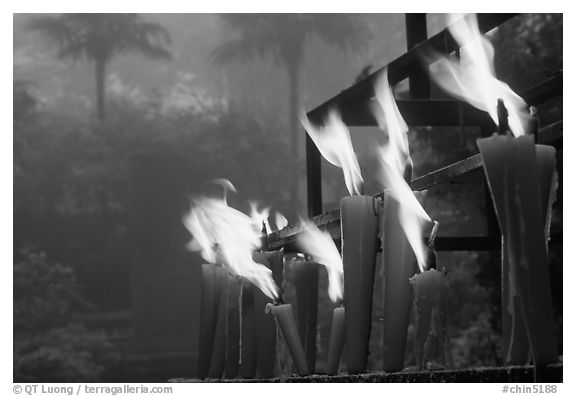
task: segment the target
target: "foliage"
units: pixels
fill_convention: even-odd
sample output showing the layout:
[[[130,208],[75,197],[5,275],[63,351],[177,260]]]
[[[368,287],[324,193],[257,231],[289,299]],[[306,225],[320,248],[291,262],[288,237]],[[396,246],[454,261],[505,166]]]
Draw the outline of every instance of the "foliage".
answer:
[[[58,16],[44,16],[33,19],[28,26],[30,30],[37,31],[58,44],[58,58],[63,59],[98,61],[102,60],[108,62],[117,56],[132,52],[136,52],[146,56],[162,59],[170,59],[170,53],[163,47],[170,42],[170,35],[164,27],[155,23],[144,21],[139,14],[75,14],[71,13]]]
[[[344,50],[355,49],[364,45],[367,34],[367,30],[355,15],[335,14],[225,14],[220,17],[235,31],[239,33],[238,37],[227,42],[215,49],[212,55],[216,62],[225,64],[235,60],[249,60],[259,57],[265,58],[269,56],[276,62],[284,66],[294,63],[299,64],[303,59],[306,46],[314,36],[329,44],[334,45]]]
[[[37,103],[36,99],[31,92],[31,82],[27,81],[17,80],[13,82],[13,119],[15,123],[21,122],[23,119],[33,113],[36,107]]]
[[[221,16],[225,23],[237,33],[237,37],[220,45],[212,53],[212,59],[219,64],[227,64],[235,60],[245,61],[259,57],[263,58],[270,57],[287,70],[289,82],[289,108],[290,154],[295,164],[291,168],[290,191],[292,201],[299,207],[299,180],[300,152],[298,114],[300,107],[300,69],[305,56],[305,50],[311,39],[316,37],[327,43],[343,49],[358,49],[363,47],[368,34],[368,29],[361,22],[357,15],[333,14],[225,14]]]
[[[87,304],[79,292],[74,272],[71,268],[47,260],[45,253],[23,250],[18,253],[22,257],[14,266],[14,361],[13,370],[15,382],[93,382],[103,379],[102,375],[119,360],[119,355],[115,347],[106,339],[105,335],[89,330],[78,324],[71,323],[75,314],[86,308]]]
[[[58,45],[58,59],[86,60],[94,64],[95,70],[97,104],[98,116],[101,121],[105,118],[105,79],[106,67],[115,57],[129,53],[136,53],[154,59],[171,59],[171,55],[166,48],[170,41],[170,35],[164,27],[156,23],[145,21],[139,14],[77,14],[71,13],[58,16],[43,16],[32,19],[28,25],[29,29],[40,33]]]
[[[68,266],[74,266],[87,298],[101,308],[128,306],[129,296],[128,278],[129,270],[129,172],[131,155],[143,152],[165,153],[183,157],[190,167],[190,192],[200,192],[207,186],[203,183],[217,177],[229,178],[239,190],[239,194],[229,197],[232,205],[254,199],[285,213],[290,204],[283,180],[288,161],[285,139],[278,124],[261,125],[235,108],[212,108],[197,112],[165,112],[159,103],[150,103],[141,106],[122,103],[111,108],[110,118],[105,122],[94,125],[72,119],[39,112],[35,119],[16,127],[14,133],[14,250],[29,246],[45,251],[54,259]]]
[[[563,14],[546,13],[548,14],[521,14],[504,24],[497,30],[493,39],[496,55],[495,60],[497,73],[500,78],[505,81],[515,90],[521,90],[539,82],[563,68],[563,43],[562,39],[563,25]],[[507,54],[502,56],[497,54]]]
[[[14,264],[14,330],[27,330],[42,329],[65,324],[70,315],[86,304],[81,295],[76,282],[76,278],[72,269],[57,263],[48,263],[45,253],[28,250],[20,251],[21,260]]]
[[[87,330],[81,325],[76,324],[52,329],[43,334],[37,334],[19,342],[15,342],[14,355],[14,382],[94,382],[106,380],[107,374],[118,364],[120,356],[115,346],[109,342],[103,334]]]
[[[501,365],[500,352],[500,345],[501,335],[495,331],[490,324],[492,320],[490,312],[481,312],[477,318],[466,327],[462,328],[458,335],[452,339],[453,347],[453,356],[456,368],[467,368],[475,366],[497,366]]]

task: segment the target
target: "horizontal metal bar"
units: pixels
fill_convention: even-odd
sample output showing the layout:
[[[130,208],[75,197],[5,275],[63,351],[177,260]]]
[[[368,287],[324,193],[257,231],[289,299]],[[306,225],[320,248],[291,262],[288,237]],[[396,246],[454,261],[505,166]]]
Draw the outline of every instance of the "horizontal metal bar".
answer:
[[[501,249],[501,237],[483,236],[470,236],[468,237],[437,237],[435,240],[435,249],[438,251],[497,251]],[[550,238],[549,245],[562,244],[562,231],[555,231],[550,233]]]
[[[495,126],[489,115],[485,112],[477,109],[466,103],[454,100],[425,99],[421,100],[400,100],[396,101],[400,112],[409,126],[480,126],[485,125],[489,127]],[[563,89],[563,78],[561,72],[523,91],[519,95],[530,105],[536,106],[552,98],[562,95]],[[373,98],[370,98],[364,101],[354,102],[347,102],[347,106],[340,108],[342,119],[349,126],[378,126],[377,122],[371,111]],[[460,118],[460,111],[462,111],[462,118]]]
[[[473,171],[480,170],[482,165],[481,155],[477,154],[432,172],[428,174],[412,180],[411,185],[412,190],[417,191],[424,190],[434,186],[449,183],[456,177]],[[267,239],[269,248],[273,250],[293,244],[297,236],[301,230],[300,224],[292,224],[281,230],[269,234]],[[334,239],[339,238],[340,232],[340,212],[338,208],[320,215],[313,217],[312,222],[319,228],[328,230]],[[551,144],[562,140],[563,130],[563,122],[560,121],[542,128],[538,132],[538,141],[542,144]],[[374,195],[374,197],[383,197],[384,192]]]
[[[563,73],[559,71],[549,78],[537,84],[522,92],[520,96],[526,101],[528,105],[536,106],[556,97],[563,95]]]
[[[501,248],[501,238],[492,236],[458,236],[454,237],[446,236],[438,236],[435,240],[435,251],[499,251]],[[557,245],[562,244],[563,231],[553,231],[550,235],[549,245]],[[295,243],[295,238],[289,241],[291,242],[284,244],[285,252],[289,253],[300,252]],[[338,249],[340,249],[340,239],[339,235],[333,235],[334,241]]]
[[[443,54],[451,52],[459,48],[446,27],[445,29],[421,43],[388,64],[388,77],[390,84],[395,84],[419,71],[419,65],[426,60],[431,62],[435,60],[433,54]],[[380,68],[365,79],[350,87],[309,112],[308,117],[313,123],[321,123],[330,108],[337,108],[341,111],[356,103],[366,103],[373,96],[373,88],[374,82],[384,68]],[[490,31],[517,14],[478,14],[478,24],[480,32],[484,33]],[[468,15],[454,23],[454,25],[464,24],[473,15]]]
[[[412,180],[411,185],[413,190],[418,191],[426,189],[439,184],[450,183],[456,177],[472,171],[476,169],[480,169],[482,165],[480,154],[476,154],[461,161],[452,164]],[[560,121],[540,129],[537,135],[538,142],[542,144],[550,144],[555,143],[562,138],[563,122]]]

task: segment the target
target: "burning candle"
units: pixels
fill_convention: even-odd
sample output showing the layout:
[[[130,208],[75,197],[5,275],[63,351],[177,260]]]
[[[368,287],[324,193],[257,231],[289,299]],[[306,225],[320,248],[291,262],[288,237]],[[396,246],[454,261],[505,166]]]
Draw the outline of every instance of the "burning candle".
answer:
[[[312,257],[314,262],[322,265],[326,268],[328,275],[328,294],[330,299],[335,303],[342,300],[343,296],[343,266],[342,259],[335,244],[329,232],[325,231],[321,231],[311,222],[305,221],[302,225],[302,229],[297,238],[297,244],[302,250]],[[327,374],[331,375],[336,374],[340,361],[344,344],[345,330],[345,310],[343,306],[333,309],[333,314],[328,352]]]
[[[413,295],[410,279],[419,270],[424,271],[429,254],[423,240],[424,228],[431,227],[435,224],[424,210],[420,201],[424,199],[426,193],[413,193],[409,186],[412,170],[412,162],[410,157],[407,132],[408,128],[399,111],[388,82],[386,68],[377,80],[374,88],[375,94],[373,113],[381,129],[387,132],[387,143],[378,149],[377,153],[381,167],[380,181],[385,191],[381,212],[381,241],[384,278],[383,347],[383,370],[391,372],[403,370],[407,334]]]
[[[331,375],[337,374],[345,341],[345,308],[341,306],[334,308],[332,319],[329,345],[328,350],[327,365],[326,374]]]
[[[233,378],[237,377],[239,369],[240,353],[240,326],[241,320],[240,316],[241,298],[241,291],[242,283],[240,277],[229,274],[227,278],[228,283],[227,290],[227,304],[226,349],[226,361],[224,373],[225,378]]]
[[[210,264],[202,264],[202,282],[200,323],[199,346],[199,355],[197,367],[197,376],[202,379],[208,377],[211,362],[217,318],[220,295],[221,272],[217,266]]]
[[[224,267],[219,267],[219,293],[217,311],[217,316],[216,327],[214,333],[214,339],[210,364],[208,375],[211,378],[221,378],[224,372],[226,352],[226,337],[227,315],[227,271]]]
[[[488,39],[484,37],[478,28],[478,22],[475,15],[470,16],[460,23],[452,23],[463,15],[457,14],[450,14],[448,26],[451,34],[460,47],[460,61],[440,56],[430,73],[432,77],[440,87],[453,96],[466,102],[475,107],[488,113],[496,125],[505,131],[506,126],[499,123],[499,118],[506,109],[509,113],[506,122],[511,132],[517,136],[524,133],[528,122],[528,115],[526,103],[505,83],[495,78],[494,67],[494,48]],[[497,100],[502,100],[502,106],[496,106]]]
[[[194,237],[188,245],[191,250],[200,252],[203,258],[214,264],[224,265],[227,270],[251,282],[263,293],[269,298],[273,299],[279,296],[278,288],[273,280],[272,271],[261,264],[254,261],[252,253],[261,248],[260,222],[235,209],[228,206],[225,194],[222,199],[216,199],[204,197],[193,198],[190,210],[183,218],[184,224]],[[226,299],[227,283],[220,287],[223,294],[216,303],[216,297],[207,297],[206,301],[212,301],[210,308],[214,313],[219,305],[218,324],[215,329],[211,323],[206,330],[202,329],[201,348],[199,367],[200,378],[204,378],[206,374],[206,366],[208,366],[208,375],[220,378],[225,367],[226,345],[225,341],[227,319]],[[247,295],[242,305],[246,306],[248,323],[241,325],[243,331],[253,325],[254,311],[250,311],[250,306],[254,306],[254,298]],[[248,366],[251,352],[248,348],[246,357],[242,347],[240,361],[245,360],[247,364],[241,364],[241,375],[252,368]],[[214,343],[207,332],[214,333],[218,341]],[[207,288],[204,292],[208,295],[218,293]],[[231,183],[220,182],[227,189],[231,189]],[[206,356],[213,347],[214,351],[210,360]],[[206,312],[202,315],[212,318],[211,313]],[[242,320],[246,316],[243,311]],[[249,341],[247,347],[251,346]],[[211,284],[210,279],[207,284]]]
[[[432,361],[437,360],[444,367],[448,367],[452,366],[450,349],[448,345],[447,330],[447,316],[448,284],[446,276],[435,269],[429,269],[412,277],[410,281],[414,289],[415,296],[414,301],[417,347],[417,357],[419,369],[424,369],[426,361]]]
[[[556,361],[557,357],[547,259],[547,218],[550,206],[551,196],[554,192],[554,148],[537,148],[534,143],[534,135],[525,135],[533,132],[538,123],[529,116],[527,104],[509,86],[494,76],[494,51],[489,41],[480,34],[476,18],[471,18],[468,24],[461,24],[462,29],[452,29],[451,33],[460,45],[469,38],[474,38],[473,43],[465,46],[463,67],[459,67],[446,59],[439,62],[443,70],[434,76],[440,86],[450,93],[489,113],[501,134],[509,129],[513,136],[494,136],[476,141],[482,157],[486,177],[502,234],[502,295],[504,360],[510,364],[524,364],[530,352],[536,366]]]
[[[404,367],[407,332],[411,313],[413,289],[410,285],[409,280],[417,271],[416,259],[407,238],[401,230],[399,215],[399,203],[386,194],[381,210],[381,243],[382,251],[381,258],[382,262],[384,287],[383,330],[383,370],[389,372],[401,371]]]
[[[526,362],[526,358],[530,352],[536,365],[557,362],[557,356],[547,258],[547,234],[546,225],[549,214],[551,195],[555,189],[553,181],[555,149],[551,148],[537,148],[531,135],[513,137],[496,135],[489,138],[481,139],[477,142],[482,156],[486,177],[488,182],[503,238],[503,320],[506,362]]]
[[[269,303],[266,307],[266,313],[272,312],[273,315],[280,328],[285,341],[288,346],[291,356],[300,375],[308,375],[309,372],[304,351],[298,332],[291,304],[286,304],[274,305]]]
[[[270,378],[275,376],[276,347],[277,330],[274,318],[266,314],[266,305],[275,301],[260,291],[256,291],[254,297],[255,318],[257,346],[257,372],[260,377],[265,378]],[[274,252],[255,252],[253,255],[255,261],[272,269],[273,273],[276,273],[277,282],[281,284],[282,272],[283,251],[276,251]]]
[[[345,305],[345,333],[347,353],[347,369],[349,373],[359,373],[365,371],[367,363],[368,349],[371,320],[373,282],[377,247],[378,218],[377,199],[363,195],[363,180],[347,127],[336,110],[331,110],[322,127],[313,126],[306,117],[302,117],[302,123],[308,134],[314,142],[325,159],[332,164],[342,169],[346,186],[351,196],[342,198],[340,203],[342,252],[344,280]]]
[[[241,298],[241,326],[240,349],[239,376],[242,378],[254,378],[256,372],[257,360],[256,343],[257,345],[254,305],[254,295],[255,289],[254,285],[246,281],[242,281]]]
[[[344,278],[344,306],[346,311],[345,320],[347,371],[351,373],[360,373],[366,370],[371,322],[373,286],[377,248],[378,226],[378,205],[376,199],[366,196],[343,197],[340,202],[342,250]]]

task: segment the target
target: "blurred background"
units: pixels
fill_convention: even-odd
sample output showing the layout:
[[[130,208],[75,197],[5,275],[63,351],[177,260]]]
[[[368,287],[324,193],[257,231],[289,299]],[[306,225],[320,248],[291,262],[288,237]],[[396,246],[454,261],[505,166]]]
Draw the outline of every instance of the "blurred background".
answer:
[[[13,72],[14,162],[14,382],[163,381],[171,377],[194,377],[197,356],[200,256],[184,249],[190,237],[180,220],[188,205],[187,195],[217,192],[210,180],[227,177],[239,191],[228,198],[230,205],[248,213],[250,200],[283,213],[291,223],[306,213],[305,133],[296,122],[297,113],[313,108],[406,52],[404,14],[14,14]],[[438,261],[448,271],[451,287],[450,336],[457,368],[499,365],[500,306],[498,253],[456,252],[439,254]],[[562,69],[562,14],[520,14],[488,35],[495,47],[497,76],[519,92]],[[425,209],[441,224],[440,235],[485,235],[484,190],[479,183],[431,189]],[[479,131],[469,127],[457,134],[453,128],[414,128],[409,135],[415,177],[474,154]],[[352,139],[366,182],[366,194],[378,193],[370,149],[379,132],[370,128],[351,128]],[[318,332],[318,371],[325,363],[331,307],[326,294],[326,273],[321,269]],[[347,195],[341,171],[323,161],[324,210],[336,208],[340,197]],[[562,246],[551,246],[552,288],[561,349],[562,345]],[[542,126],[563,116],[561,97],[539,108]],[[445,27],[446,15],[428,15],[429,36]],[[562,189],[554,209],[552,230],[562,230]],[[377,287],[371,344],[377,352],[379,319]],[[396,98],[407,97],[407,81],[395,86]],[[82,41],[68,41],[70,32],[82,32]],[[378,368],[379,357],[376,351],[370,357],[371,368]]]

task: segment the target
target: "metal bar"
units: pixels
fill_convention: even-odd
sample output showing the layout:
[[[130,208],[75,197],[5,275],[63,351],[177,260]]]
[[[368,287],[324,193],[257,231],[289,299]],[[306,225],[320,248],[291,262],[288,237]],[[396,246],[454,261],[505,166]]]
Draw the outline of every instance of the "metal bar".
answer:
[[[407,50],[410,50],[427,39],[427,25],[426,14],[418,13],[405,14]],[[427,65],[419,63],[417,69],[409,78],[409,93],[411,99],[420,99],[429,98],[431,93],[430,78]]]
[[[467,236],[463,237],[457,236],[440,236],[436,237],[434,247],[436,251],[499,251],[501,248],[501,238],[493,236],[484,236]],[[563,231],[554,231],[551,232],[549,244],[552,245],[557,245],[562,244]],[[285,252],[291,253],[300,252],[298,248],[292,241],[284,245]],[[340,249],[340,241],[339,236],[335,236],[335,245]]]
[[[453,51],[459,47],[452,38],[447,28],[413,48],[388,64],[388,76],[390,84],[395,84],[418,72],[421,62],[431,63],[436,60],[434,54],[442,54]],[[308,117],[312,122],[321,123],[324,119],[328,109],[335,107],[341,110],[354,103],[366,103],[373,95],[373,88],[374,82],[383,68],[376,71],[369,76],[320,105],[308,113]],[[478,23],[480,32],[485,33],[505,22],[517,14],[478,14]],[[466,23],[465,19],[472,18],[472,15],[468,15],[460,20],[455,22],[454,26]]]
[[[480,171],[482,164],[481,155],[477,154],[432,172],[428,174],[412,180],[411,184],[412,190],[418,191],[430,188],[437,185],[449,183],[459,176],[475,171]],[[300,230],[300,224],[294,224],[288,226],[281,230],[270,234],[268,238],[270,249],[278,249],[286,245],[293,243]],[[339,237],[340,229],[340,217],[339,208],[319,215],[312,218],[313,223],[321,229],[327,229],[332,234],[333,238]],[[543,144],[556,144],[562,140],[563,130],[563,120],[539,129],[538,133],[539,137],[539,142]],[[379,193],[374,197],[382,197],[384,193]]]
[[[299,333],[305,349],[307,364],[312,373],[315,371],[316,354],[316,335],[317,319],[318,297],[318,266],[310,265],[301,268],[296,280],[299,292],[297,296],[299,309],[298,311]],[[322,213],[322,197],[321,156],[318,149],[310,138],[306,133],[306,155],[307,177],[307,200],[308,214],[311,218]]]
[[[454,100],[443,100],[439,99],[425,100],[413,99],[409,100],[396,100],[399,110],[409,126],[468,126],[495,127],[494,123],[486,112],[479,110],[466,103]],[[523,91],[519,95],[530,105],[536,106],[562,94],[563,90],[563,79],[561,73]],[[350,102],[344,107],[340,108],[343,121],[349,126],[378,126],[377,122],[373,117],[369,103],[372,99],[362,102]],[[461,113],[458,112],[461,107]]]
[[[528,105],[536,106],[549,100],[562,95],[563,93],[563,76],[562,72],[557,72],[554,76],[539,83],[523,92],[520,96],[526,101]]]
[[[319,150],[309,136],[306,133],[306,155],[307,177],[307,199],[308,215],[311,217],[318,215],[322,213],[322,187],[321,164],[321,156]]]
[[[455,177],[482,167],[481,155],[477,154],[463,160],[439,169],[428,174],[412,180],[412,190],[423,190],[439,184],[448,183]],[[557,143],[557,141],[562,139],[563,122],[559,121],[542,128],[538,131],[539,141],[543,144],[548,144]]]

